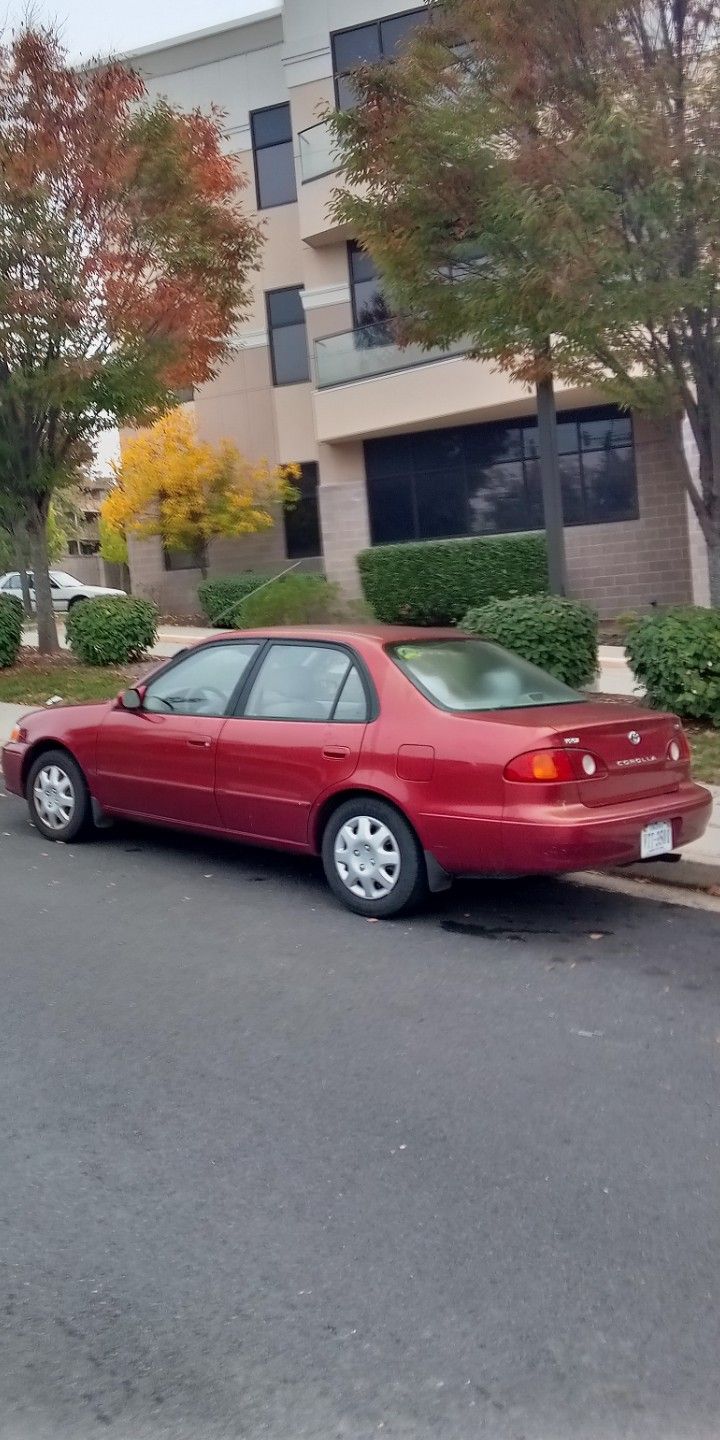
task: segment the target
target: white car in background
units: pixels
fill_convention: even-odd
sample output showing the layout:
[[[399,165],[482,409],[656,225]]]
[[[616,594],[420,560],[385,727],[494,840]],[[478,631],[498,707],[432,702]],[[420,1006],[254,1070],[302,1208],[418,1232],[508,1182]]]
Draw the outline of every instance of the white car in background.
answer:
[[[101,597],[126,597],[126,592],[120,589],[86,584],[64,572],[52,570],[49,572],[53,601],[53,609],[57,612],[66,612],[75,604],[89,599]],[[0,594],[15,598],[23,603],[19,572],[9,572],[0,578]],[[28,572],[31,598],[34,607],[35,598],[32,573]]]

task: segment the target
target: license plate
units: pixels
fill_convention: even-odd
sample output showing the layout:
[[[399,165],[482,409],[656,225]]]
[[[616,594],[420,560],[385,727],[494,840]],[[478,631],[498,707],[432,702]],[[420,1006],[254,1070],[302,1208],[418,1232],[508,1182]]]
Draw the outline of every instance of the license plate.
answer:
[[[649,859],[672,851],[673,845],[672,826],[670,822],[661,821],[649,823],[641,832],[641,859]]]

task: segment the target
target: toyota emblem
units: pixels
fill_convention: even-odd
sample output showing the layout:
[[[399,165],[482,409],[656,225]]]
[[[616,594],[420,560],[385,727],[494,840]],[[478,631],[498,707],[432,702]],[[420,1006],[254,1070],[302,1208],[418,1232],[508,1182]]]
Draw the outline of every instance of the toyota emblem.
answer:
[[[631,744],[636,745],[641,744],[641,736],[637,731],[633,730],[628,733],[628,737],[627,737]]]

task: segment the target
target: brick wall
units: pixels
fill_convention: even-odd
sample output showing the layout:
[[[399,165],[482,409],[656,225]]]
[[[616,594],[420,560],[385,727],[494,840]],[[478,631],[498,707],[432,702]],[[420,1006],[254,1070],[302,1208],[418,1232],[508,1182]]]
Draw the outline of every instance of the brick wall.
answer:
[[[640,519],[630,522],[570,528],[566,531],[567,560],[571,593],[592,603],[605,618],[629,611],[645,611],[653,604],[690,603],[692,590],[686,502],[679,455],[677,424],[671,419],[663,421],[634,416],[634,433]]]
[[[133,593],[151,599],[163,614],[195,619],[200,613],[197,592],[203,577],[199,569],[165,571],[162,543],[156,538],[141,540],[130,538],[128,542]],[[219,540],[210,544],[208,558],[208,573],[213,576],[239,573],[250,570],[270,575],[279,573],[295,562],[286,560],[282,520],[270,531],[236,540]],[[322,570],[322,560],[309,559],[299,562],[298,570]]]

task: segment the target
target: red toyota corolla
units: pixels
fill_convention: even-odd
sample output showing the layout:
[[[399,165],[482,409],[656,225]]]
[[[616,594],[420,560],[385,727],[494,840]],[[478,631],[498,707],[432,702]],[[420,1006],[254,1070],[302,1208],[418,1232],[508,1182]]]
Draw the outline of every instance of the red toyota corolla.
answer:
[[[443,889],[452,877],[552,873],[618,865],[662,855],[701,836],[710,818],[711,796],[690,779],[689,747],[677,718],[638,707],[591,702],[542,671],[492,644],[449,630],[377,628],[289,629],[221,635],[177,656],[114,701],[33,711],[22,719],[2,753],[7,790],[27,798],[33,822],[47,839],[74,840],[107,817],[120,816],[321,856],[329,886],[348,907],[365,916],[393,916],[417,904],[427,890]]]

